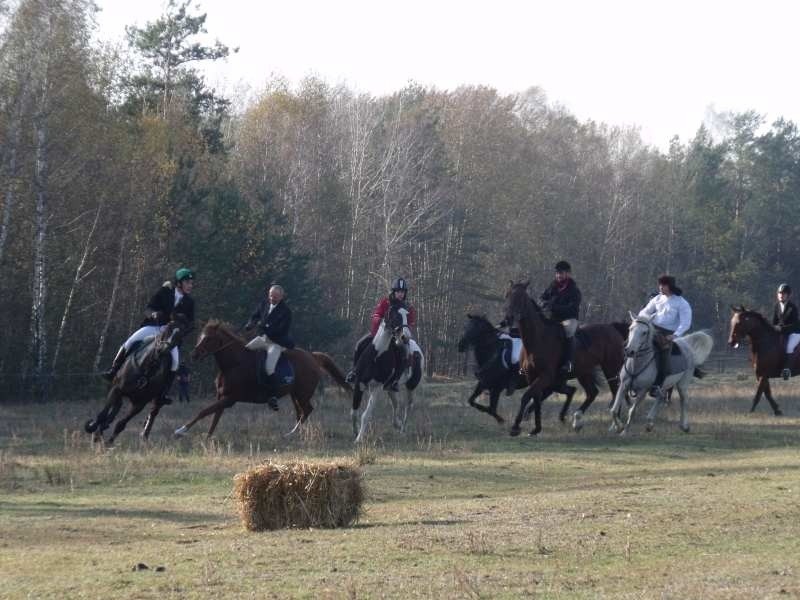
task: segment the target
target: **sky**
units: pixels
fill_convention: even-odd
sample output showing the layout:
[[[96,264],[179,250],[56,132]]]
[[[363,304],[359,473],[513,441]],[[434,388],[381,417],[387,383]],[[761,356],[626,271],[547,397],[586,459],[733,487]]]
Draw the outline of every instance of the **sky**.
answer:
[[[281,75],[296,83],[309,74],[376,95],[397,91],[411,81],[445,90],[468,84],[488,85],[508,94],[539,86],[551,103],[561,104],[582,120],[591,119],[613,125],[638,127],[645,142],[665,150],[674,134],[686,142],[714,112],[757,110],[770,122],[781,116],[800,123],[800,83],[796,75],[797,31],[800,3],[790,1],[644,0],[553,0],[541,1],[405,0],[401,3],[379,0],[201,0],[194,5],[207,15],[208,35],[240,51],[206,71],[210,82],[226,90],[259,89],[273,75]],[[98,35],[105,40],[122,40],[125,26],[155,20],[164,10],[166,0],[99,0]]]

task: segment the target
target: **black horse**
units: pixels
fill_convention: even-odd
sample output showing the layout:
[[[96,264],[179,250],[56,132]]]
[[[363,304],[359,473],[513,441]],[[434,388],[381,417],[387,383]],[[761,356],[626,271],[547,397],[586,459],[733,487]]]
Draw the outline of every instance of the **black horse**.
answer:
[[[123,365],[116,374],[107,397],[107,404],[96,417],[86,422],[84,428],[87,433],[93,434],[96,441],[103,440],[103,433],[112,423],[121,409],[125,396],[131,400],[131,407],[127,415],[117,423],[112,434],[106,443],[111,444],[124,429],[129,421],[142,411],[147,404],[152,401],[153,405],[140,435],[144,439],[148,439],[154,420],[162,407],[160,393],[166,376],[171,366],[170,350],[179,344],[188,332],[188,326],[182,315],[177,314],[161,333],[149,340],[145,340],[131,349]]]
[[[510,339],[501,337],[501,332],[484,316],[467,314],[467,322],[463,333],[458,343],[458,351],[462,353],[473,347],[478,368],[475,373],[478,382],[467,401],[471,406],[494,417],[499,424],[505,420],[496,412],[501,392],[505,389],[510,396],[513,391],[528,387],[527,377],[520,371],[519,363],[511,363]],[[566,394],[566,400],[559,414],[559,419],[564,422],[576,388],[564,383],[556,391]],[[477,397],[487,389],[489,393],[489,407],[476,402]]]

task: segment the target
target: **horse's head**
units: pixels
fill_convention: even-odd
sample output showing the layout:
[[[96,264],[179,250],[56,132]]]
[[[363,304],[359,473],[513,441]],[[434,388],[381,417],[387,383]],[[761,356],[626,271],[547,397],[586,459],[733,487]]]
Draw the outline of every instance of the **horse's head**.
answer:
[[[474,346],[482,342],[481,341],[490,337],[494,338],[496,331],[494,327],[485,316],[477,315],[467,314],[467,322],[465,326],[463,334],[458,343],[458,352],[465,352],[470,346]]]
[[[632,321],[629,328],[628,338],[625,347],[625,356],[629,358],[634,356],[638,353],[651,347],[654,331],[654,327],[652,323],[651,317],[643,316],[638,316],[630,313]]]
[[[216,320],[209,320],[203,328],[191,355],[194,360],[198,360],[210,355],[214,354],[227,347],[237,342],[243,344],[236,334],[228,330],[226,326],[220,321]]]
[[[505,320],[509,327],[512,327],[519,322],[529,306],[531,300],[528,294],[528,289],[530,281],[515,283],[513,280],[509,282],[509,287],[505,296]]]
[[[742,339],[760,329],[768,329],[768,325],[762,315],[755,311],[748,310],[743,306],[730,306],[733,312],[730,324],[730,330],[728,342],[731,347],[736,348]]]
[[[411,338],[411,332],[408,323],[408,311],[404,306],[394,305],[387,312],[384,318],[385,325],[397,342],[406,344]]]

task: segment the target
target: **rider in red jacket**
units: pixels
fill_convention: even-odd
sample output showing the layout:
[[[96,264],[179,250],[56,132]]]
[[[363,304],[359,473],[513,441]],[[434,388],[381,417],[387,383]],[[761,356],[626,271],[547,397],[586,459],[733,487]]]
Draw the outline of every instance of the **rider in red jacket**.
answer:
[[[347,381],[352,384],[355,380],[355,367],[363,350],[372,340],[377,333],[381,322],[392,304],[399,304],[408,310],[407,321],[410,328],[415,327],[416,319],[416,312],[414,307],[406,302],[406,298],[408,290],[408,283],[402,276],[394,281],[389,295],[380,300],[373,311],[371,319],[371,325],[370,334],[363,337],[357,342],[353,360],[353,367],[347,376]],[[394,384],[394,380],[402,374],[402,370],[391,377],[388,385]]]

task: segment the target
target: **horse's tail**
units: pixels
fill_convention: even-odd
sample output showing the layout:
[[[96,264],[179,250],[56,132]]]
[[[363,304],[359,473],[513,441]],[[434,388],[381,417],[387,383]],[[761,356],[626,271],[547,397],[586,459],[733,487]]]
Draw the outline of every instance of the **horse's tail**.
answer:
[[[692,353],[693,357],[694,366],[697,367],[703,364],[708,358],[713,347],[713,338],[707,331],[700,331],[688,335],[680,339],[686,343]]]
[[[321,352],[311,352],[312,355],[318,366],[328,373],[341,388],[352,395],[353,389],[345,380],[345,376],[329,355]]]

